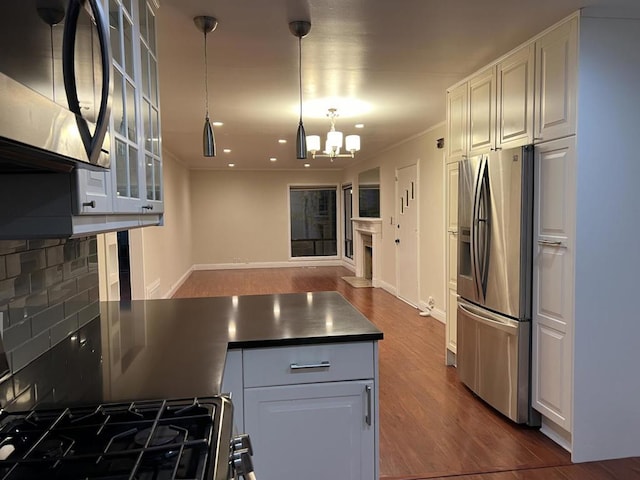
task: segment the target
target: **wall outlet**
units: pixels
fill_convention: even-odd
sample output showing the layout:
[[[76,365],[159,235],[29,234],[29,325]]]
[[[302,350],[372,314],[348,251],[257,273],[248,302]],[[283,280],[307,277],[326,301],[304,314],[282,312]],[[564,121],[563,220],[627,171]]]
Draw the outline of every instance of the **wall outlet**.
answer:
[[[429,296],[428,299],[427,304],[429,308],[429,309],[433,309],[435,306],[435,301],[433,297],[431,296]]]

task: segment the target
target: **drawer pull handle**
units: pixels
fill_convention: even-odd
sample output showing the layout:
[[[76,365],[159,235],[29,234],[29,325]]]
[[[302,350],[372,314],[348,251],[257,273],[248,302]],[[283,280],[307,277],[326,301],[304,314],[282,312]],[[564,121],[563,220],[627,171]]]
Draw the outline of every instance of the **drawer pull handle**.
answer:
[[[372,424],[372,389],[370,385],[366,385],[365,387],[365,391],[367,400],[367,409],[365,417],[365,423],[369,426],[373,425]]]
[[[294,363],[290,364],[290,369],[293,370],[316,369],[320,368],[324,368],[328,369],[331,365],[329,361],[321,361],[323,362],[307,364],[302,364]]]

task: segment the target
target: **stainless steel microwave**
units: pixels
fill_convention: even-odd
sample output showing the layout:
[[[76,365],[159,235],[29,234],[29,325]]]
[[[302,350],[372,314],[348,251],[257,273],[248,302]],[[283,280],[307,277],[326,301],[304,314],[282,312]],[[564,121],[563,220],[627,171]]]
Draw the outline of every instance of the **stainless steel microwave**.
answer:
[[[109,126],[112,88],[111,71],[111,58],[108,21],[100,0],[1,0],[0,5],[0,171],[42,170],[71,171],[75,166],[109,167]]]

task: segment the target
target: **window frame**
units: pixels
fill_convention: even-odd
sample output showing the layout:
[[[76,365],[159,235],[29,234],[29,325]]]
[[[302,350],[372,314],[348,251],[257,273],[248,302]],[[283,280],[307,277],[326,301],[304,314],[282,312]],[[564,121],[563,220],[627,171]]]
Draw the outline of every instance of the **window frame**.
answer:
[[[310,261],[319,262],[340,260],[342,253],[342,243],[343,233],[341,227],[341,220],[342,216],[341,212],[342,204],[342,200],[340,195],[341,187],[339,184],[327,183],[293,183],[287,185],[286,193],[287,199],[287,227],[288,249],[289,261]],[[304,256],[293,256],[292,245],[291,191],[297,189],[302,190],[306,189],[311,190],[334,190],[336,197],[335,207],[336,249],[336,255]]]
[[[354,210],[353,189],[354,191],[353,183],[349,182],[342,184],[341,189],[342,193],[341,202],[341,222],[342,228],[341,237],[342,253],[341,258],[345,261],[353,264],[355,262],[354,257],[353,219],[353,214]],[[352,255],[350,258],[347,254],[346,244],[347,240],[347,213],[346,209],[347,205],[345,199],[345,190],[351,190],[351,211],[349,217],[349,221],[351,233],[351,251]]]

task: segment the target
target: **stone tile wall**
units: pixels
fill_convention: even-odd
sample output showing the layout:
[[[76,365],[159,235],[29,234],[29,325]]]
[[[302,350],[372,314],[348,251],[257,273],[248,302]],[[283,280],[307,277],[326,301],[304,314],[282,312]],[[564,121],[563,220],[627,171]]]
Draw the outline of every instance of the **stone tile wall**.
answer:
[[[24,367],[75,331],[99,315],[99,298],[96,236],[74,239],[15,240],[0,241],[0,328],[11,371],[16,372]]]

